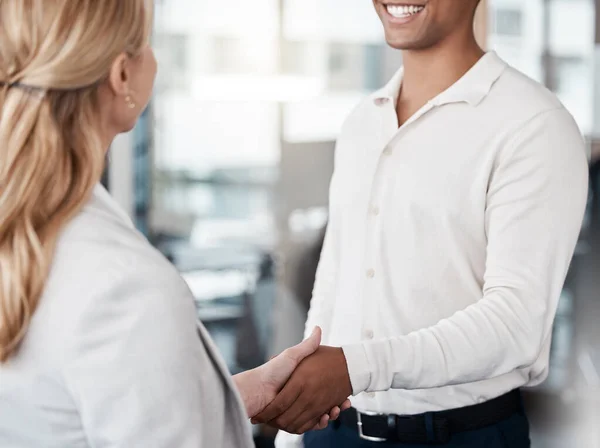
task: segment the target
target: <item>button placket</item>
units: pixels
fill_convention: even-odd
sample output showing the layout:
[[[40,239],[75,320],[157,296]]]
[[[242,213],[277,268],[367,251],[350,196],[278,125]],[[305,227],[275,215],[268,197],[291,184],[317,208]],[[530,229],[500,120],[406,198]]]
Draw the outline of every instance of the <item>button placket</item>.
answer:
[[[395,109],[392,105],[390,109],[388,119],[383,121],[383,138],[386,142],[378,157],[376,166],[373,172],[369,197],[370,201],[367,212],[366,233],[364,251],[364,264],[363,301],[362,305],[363,315],[363,325],[361,329],[361,339],[365,341],[374,339],[374,329],[378,323],[374,303],[377,299],[378,289],[378,281],[379,259],[378,254],[380,249],[379,236],[381,229],[381,219],[375,219],[381,215],[381,208],[386,205],[382,202],[383,187],[385,183],[385,179],[390,176],[390,170],[393,170],[393,161],[394,147],[402,137],[405,131],[403,127],[398,130]]]
[[[370,200],[366,216],[366,232],[364,252],[364,262],[365,276],[363,292],[363,319],[360,338],[364,341],[368,341],[374,338],[374,329],[377,323],[377,316],[375,312],[376,308],[373,303],[377,300],[378,289],[377,285],[379,252],[379,247],[378,236],[381,230],[381,224],[379,220],[374,218],[379,216],[381,212],[380,205],[381,207],[382,182],[385,179],[386,173],[389,168],[384,159],[380,157],[373,175],[373,179],[371,183]],[[391,145],[388,144],[382,153],[392,155]]]

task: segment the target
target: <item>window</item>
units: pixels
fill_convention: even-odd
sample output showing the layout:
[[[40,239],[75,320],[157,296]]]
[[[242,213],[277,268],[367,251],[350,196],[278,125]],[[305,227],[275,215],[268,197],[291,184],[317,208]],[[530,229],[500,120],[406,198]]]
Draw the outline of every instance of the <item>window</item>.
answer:
[[[398,53],[386,52],[381,26],[371,4],[362,0],[228,0],[226,7],[212,0],[171,0],[158,3],[154,39],[160,70],[152,111],[153,126],[141,125],[139,133],[154,131],[139,147],[153,142],[152,189],[144,188],[149,179],[140,174],[135,209],[148,218],[148,227],[156,245],[182,270],[196,297],[199,317],[204,321],[233,372],[252,365],[256,359],[248,360],[249,353],[266,353],[267,349],[237,351],[233,329],[246,309],[244,303],[250,297],[259,315],[254,318],[263,345],[270,321],[268,312],[275,289],[272,268],[289,230],[290,216],[295,209],[323,206],[327,199],[327,185],[333,158],[333,143],[345,117],[365,94],[379,87],[399,65]],[[149,158],[140,150],[135,163],[142,170]],[[150,213],[147,208],[149,193],[152,198]]]
[[[498,35],[503,36],[522,37],[523,18],[523,14],[521,10],[517,9],[496,9],[493,13],[493,32]]]
[[[212,39],[213,51],[212,50],[213,60],[211,72],[217,74],[271,74],[275,70],[277,43],[274,38],[258,39],[253,39],[251,46],[248,42],[247,38],[232,36],[214,36]]]
[[[153,208],[159,233],[169,233],[180,226],[169,227],[169,223],[178,223],[185,217],[206,222],[227,216],[237,219],[253,219],[258,216],[275,214],[273,194],[277,180],[283,141],[333,141],[344,118],[364,94],[379,87],[387,75],[381,75],[386,62],[381,25],[372,7],[361,0],[322,2],[311,0],[293,1],[259,0],[251,4],[238,0],[229,5],[226,15],[221,4],[206,0],[175,0],[158,4],[156,16],[155,39],[161,75],[154,104],[155,131],[154,136]],[[338,22],[340,6],[346,16],[338,28],[330,26],[333,20]]]
[[[161,68],[158,73],[156,89],[160,90],[167,89],[190,89],[187,81],[189,67],[188,62],[189,38],[187,35],[179,33],[165,33],[156,35],[153,41],[153,47],[157,58],[160,62]]]
[[[589,93],[594,90],[593,83],[593,66],[590,61],[583,57],[579,56],[554,56],[551,61],[554,77],[553,81],[555,91],[569,111],[573,114],[579,125],[583,129],[590,130],[593,126],[592,118],[593,106],[593,95]]]
[[[488,0],[492,11],[491,24],[490,46],[512,65],[534,79],[545,84],[554,91],[573,115],[584,133],[591,133],[593,126],[593,88],[594,30],[595,5],[593,0],[533,0],[524,2],[513,0]]]

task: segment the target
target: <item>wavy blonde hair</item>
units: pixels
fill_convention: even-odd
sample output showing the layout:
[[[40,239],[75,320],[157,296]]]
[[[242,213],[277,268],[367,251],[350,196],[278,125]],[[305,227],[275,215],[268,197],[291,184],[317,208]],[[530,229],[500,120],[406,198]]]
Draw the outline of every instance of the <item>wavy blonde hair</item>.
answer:
[[[107,79],[112,62],[124,51],[134,58],[148,44],[151,27],[152,0],[0,0],[0,362],[5,362],[15,353],[26,332],[45,285],[59,233],[86,201],[102,175],[106,151],[98,128],[99,118],[98,86]]]

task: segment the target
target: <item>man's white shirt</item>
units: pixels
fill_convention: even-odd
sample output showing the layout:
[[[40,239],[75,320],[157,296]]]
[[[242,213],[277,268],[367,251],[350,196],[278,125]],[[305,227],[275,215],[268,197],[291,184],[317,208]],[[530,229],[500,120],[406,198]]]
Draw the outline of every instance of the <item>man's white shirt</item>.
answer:
[[[588,192],[588,168],[584,141],[571,115],[551,92],[503,62],[495,53],[489,52],[451,88],[435,97],[399,128],[395,108],[404,73],[401,69],[386,87],[367,98],[349,116],[339,137],[330,192],[330,218],[306,327],[307,334],[318,324],[324,331],[323,344],[343,347],[353,388],[353,404],[358,410],[405,415],[455,408],[483,402],[519,387],[537,385],[547,377],[552,326],[561,291],[580,231]],[[277,447],[295,446],[300,438],[280,433]]]

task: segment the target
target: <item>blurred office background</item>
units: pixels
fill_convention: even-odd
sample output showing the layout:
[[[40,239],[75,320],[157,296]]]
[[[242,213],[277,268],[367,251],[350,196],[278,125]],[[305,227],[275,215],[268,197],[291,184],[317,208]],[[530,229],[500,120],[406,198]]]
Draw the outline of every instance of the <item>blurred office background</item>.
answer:
[[[207,0],[157,0],[154,44],[161,67],[154,100],[135,130],[115,141],[105,181],[114,196],[129,211],[139,229],[180,269],[195,295],[198,315],[206,324],[233,373],[259,365],[275,353],[300,340],[327,214],[327,190],[333,162],[334,143],[344,118],[364,96],[383,85],[401,64],[401,54],[386,47],[380,25],[369,0],[229,0],[226,4]],[[508,62],[556,92],[575,117],[587,139],[596,186],[600,180],[600,66],[600,0],[483,0],[476,27],[481,44],[498,52]],[[545,384],[525,394],[532,420],[533,448],[600,447],[600,324],[600,193],[591,188],[588,212],[554,328],[551,375]],[[269,447],[269,432],[256,427],[257,443]]]

